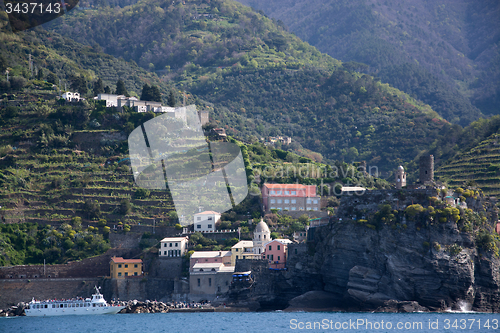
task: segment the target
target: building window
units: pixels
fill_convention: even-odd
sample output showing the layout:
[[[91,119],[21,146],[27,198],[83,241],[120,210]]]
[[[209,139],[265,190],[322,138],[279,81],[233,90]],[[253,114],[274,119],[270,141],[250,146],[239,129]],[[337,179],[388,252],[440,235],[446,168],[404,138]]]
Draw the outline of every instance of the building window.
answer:
[[[125,264],[125,268],[128,268],[128,264]]]
[[[281,204],[282,202],[281,198],[280,200],[279,198],[277,201],[278,204]]]
[[[280,245],[277,245],[277,249],[279,252],[280,249]]]
[[[212,283],[210,282],[212,282],[211,279],[211,278],[208,279],[209,285],[210,287]]]
[[[200,287],[200,280],[198,277],[197,282],[197,286]]]
[[[120,272],[118,272],[118,276],[121,277],[122,275],[122,273]]]
[[[306,203],[309,204],[313,201],[311,199],[307,199]]]
[[[314,200],[313,203],[316,204],[318,203],[318,200]]]
[[[296,191],[291,191],[291,195],[296,195]]]
[[[178,247],[178,243],[175,243],[175,247]]]
[[[293,204],[297,203],[296,202],[296,199],[292,199],[291,202]]]
[[[269,209],[275,209],[277,208],[273,206]]]
[[[208,228],[211,229],[212,228],[212,224],[208,224]]]
[[[236,259],[239,259],[238,255],[236,255]]]
[[[295,249],[295,253],[296,255],[298,251],[296,250],[298,249]]]
[[[318,210],[318,207],[314,207],[313,210],[316,211]]]
[[[212,218],[213,217],[208,217],[208,221],[209,219],[211,222]]]
[[[272,190],[271,189],[270,194],[275,194],[275,192],[276,191]]]
[[[164,245],[162,246],[167,247],[167,244],[165,243],[162,244]]]
[[[201,225],[199,223],[197,226],[198,229],[201,229]]]
[[[169,247],[172,247],[172,243],[169,243]]]
[[[269,246],[269,250],[272,250],[272,246],[270,244]]]
[[[285,195],[289,195],[290,194],[289,191],[285,191]]]
[[[277,191],[276,193],[277,195],[281,195],[282,193],[282,191]]]
[[[122,264],[118,264],[118,268],[122,268]]]
[[[136,264],[134,264],[134,268],[137,268],[139,266]]]
[[[290,209],[290,207],[285,207],[284,209],[289,211]]]
[[[303,211],[304,209],[304,207],[300,207],[299,210]]]
[[[289,199],[285,199],[284,202],[286,204],[290,202],[290,200]]]
[[[197,217],[197,221],[200,221],[201,219],[201,217]]]
[[[278,262],[280,260],[280,256],[278,256]]]
[[[271,199],[270,201],[271,203],[275,203],[275,199]]]
[[[164,250],[163,255],[167,255],[167,251],[165,251]]]
[[[294,211],[296,210],[296,207],[292,207],[291,210]]]

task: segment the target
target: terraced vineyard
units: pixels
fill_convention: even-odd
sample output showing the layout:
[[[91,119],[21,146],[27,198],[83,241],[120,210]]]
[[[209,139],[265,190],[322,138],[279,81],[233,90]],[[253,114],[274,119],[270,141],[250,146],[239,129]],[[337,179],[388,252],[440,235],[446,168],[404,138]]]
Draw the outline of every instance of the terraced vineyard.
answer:
[[[476,183],[483,191],[486,195],[496,196],[500,194],[500,133],[495,133],[470,150],[464,153],[458,154],[448,163],[438,168],[435,173],[437,179],[445,181],[450,185],[455,186],[461,186],[470,183]]]

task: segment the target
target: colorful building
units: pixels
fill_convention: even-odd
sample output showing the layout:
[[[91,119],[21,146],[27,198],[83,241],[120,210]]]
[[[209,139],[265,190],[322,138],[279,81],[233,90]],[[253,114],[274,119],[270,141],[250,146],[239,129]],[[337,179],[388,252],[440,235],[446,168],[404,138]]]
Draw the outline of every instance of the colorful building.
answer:
[[[161,240],[159,252],[159,257],[179,257],[183,255],[187,252],[188,236],[183,237],[168,237]]]
[[[257,254],[254,254],[253,249],[253,241],[240,241],[231,248],[231,266],[235,265],[237,259],[260,259],[261,255]]]
[[[288,246],[292,241],[285,239],[276,239],[267,243],[265,246],[265,250],[262,256],[263,259],[267,259],[269,262],[269,268],[282,269],[286,267],[286,263],[288,252],[287,250]]]
[[[110,274],[111,278],[122,278],[135,276],[135,277],[143,275],[142,270],[142,259],[125,259],[121,257],[112,257],[110,264]]]
[[[212,299],[219,295],[228,292],[234,270],[234,266],[226,266],[221,263],[196,263],[190,270],[189,282],[190,292],[190,298],[197,301],[205,299]]]
[[[222,264],[230,266],[231,264],[231,251],[196,251],[191,254],[190,261],[190,269],[192,269],[194,265],[198,263],[200,264],[205,263],[218,264],[222,263]]]
[[[264,211],[268,212],[272,209],[292,211],[320,211],[320,197],[316,193],[316,185],[286,184],[264,184],[262,188],[263,208]]]

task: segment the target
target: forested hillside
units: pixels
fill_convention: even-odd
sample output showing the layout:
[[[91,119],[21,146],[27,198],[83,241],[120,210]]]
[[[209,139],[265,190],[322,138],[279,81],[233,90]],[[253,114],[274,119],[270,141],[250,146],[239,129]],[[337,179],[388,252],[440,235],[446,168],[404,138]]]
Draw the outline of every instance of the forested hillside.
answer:
[[[388,86],[382,84],[370,76],[357,73],[350,66],[342,66],[339,61],[321,53],[284,30],[282,26],[242,5],[229,0],[176,2],[157,0],[121,8],[94,9],[76,12],[54,22],[54,29],[80,42],[90,44],[97,43],[106,52],[136,62],[143,68],[154,71],[173,84],[194,94],[193,99],[204,100],[213,104],[213,122],[219,126],[225,126],[229,134],[251,141],[270,135],[288,135],[295,141],[291,148],[299,152],[303,147],[319,153],[329,160],[364,160],[384,171],[391,170],[404,160],[410,160],[440,136],[443,128],[449,126],[431,108]]]
[[[242,3],[264,12],[269,16],[283,22],[295,34],[321,51],[345,62],[365,63],[368,67],[356,63],[350,64],[359,69],[376,75],[386,82],[429,104],[448,121],[465,125],[478,118],[481,110],[484,114],[498,114],[500,98],[500,52],[498,46],[500,31],[500,2],[493,0],[482,1],[464,0],[415,1],[385,0],[358,1],[336,0],[307,0],[303,1],[287,0],[238,0]]]

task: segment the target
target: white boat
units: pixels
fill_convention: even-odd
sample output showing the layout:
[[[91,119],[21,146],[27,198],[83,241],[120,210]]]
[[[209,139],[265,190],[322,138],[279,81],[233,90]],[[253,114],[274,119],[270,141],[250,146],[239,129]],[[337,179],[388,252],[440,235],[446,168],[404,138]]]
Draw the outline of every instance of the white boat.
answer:
[[[116,314],[126,306],[117,306],[108,304],[96,286],[96,293],[92,295],[92,299],[88,298],[84,299],[80,298],[68,300],[49,300],[41,301],[33,299],[25,310],[26,316],[48,316],[71,315],[83,315],[106,314]]]

